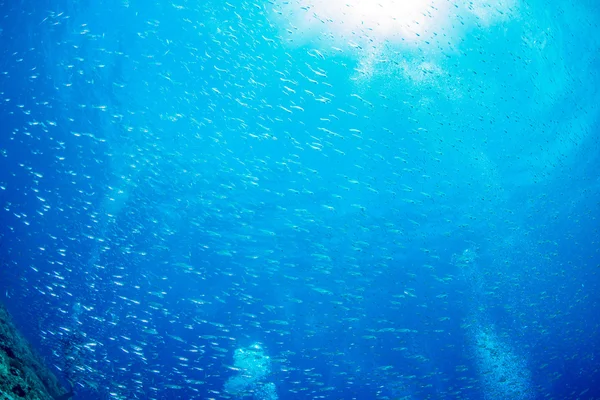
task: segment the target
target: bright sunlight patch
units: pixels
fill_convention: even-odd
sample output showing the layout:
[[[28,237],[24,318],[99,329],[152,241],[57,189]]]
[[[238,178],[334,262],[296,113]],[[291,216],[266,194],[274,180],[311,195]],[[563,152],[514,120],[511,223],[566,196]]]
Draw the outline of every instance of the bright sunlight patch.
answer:
[[[314,37],[319,36],[341,47],[349,46],[359,48],[367,46],[371,43],[380,43],[384,41],[418,43],[426,36],[428,29],[434,28],[437,20],[446,13],[448,1],[426,0],[297,0],[288,2],[279,2],[278,13],[291,22],[290,33],[298,33],[302,36]],[[308,39],[300,36],[299,41]]]

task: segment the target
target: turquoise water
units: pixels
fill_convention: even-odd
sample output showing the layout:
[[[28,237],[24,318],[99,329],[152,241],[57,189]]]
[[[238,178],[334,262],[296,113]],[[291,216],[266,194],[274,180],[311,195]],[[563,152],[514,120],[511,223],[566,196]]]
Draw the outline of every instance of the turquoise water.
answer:
[[[65,384],[72,381],[78,399],[600,399],[598,362],[599,131],[600,10],[595,2],[475,1],[207,1],[112,1],[1,2],[0,115],[0,296],[20,326]]]

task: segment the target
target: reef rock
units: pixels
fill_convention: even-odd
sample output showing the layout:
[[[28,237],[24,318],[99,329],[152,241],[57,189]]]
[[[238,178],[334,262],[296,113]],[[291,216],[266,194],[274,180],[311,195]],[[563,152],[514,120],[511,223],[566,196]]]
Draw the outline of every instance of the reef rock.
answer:
[[[0,303],[0,400],[47,400],[66,399],[64,390],[53,373],[46,367],[41,359],[15,327],[5,307]]]

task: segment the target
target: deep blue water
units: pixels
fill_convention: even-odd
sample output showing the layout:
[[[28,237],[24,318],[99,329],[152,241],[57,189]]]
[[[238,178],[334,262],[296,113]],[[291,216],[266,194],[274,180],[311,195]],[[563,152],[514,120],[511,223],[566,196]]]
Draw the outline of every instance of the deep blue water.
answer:
[[[20,327],[66,385],[72,381],[80,399],[591,399],[600,398],[599,338],[600,194],[600,9],[594,1],[551,2],[512,0],[371,2],[303,1],[42,1],[0,2],[0,295]]]

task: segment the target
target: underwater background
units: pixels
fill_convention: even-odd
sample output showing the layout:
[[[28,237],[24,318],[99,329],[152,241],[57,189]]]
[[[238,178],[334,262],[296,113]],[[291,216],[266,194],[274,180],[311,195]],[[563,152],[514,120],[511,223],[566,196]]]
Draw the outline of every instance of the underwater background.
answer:
[[[600,399],[599,301],[600,243],[600,3],[595,1],[457,0],[348,0],[0,1],[0,296],[23,331],[66,385],[73,382],[77,399]]]

